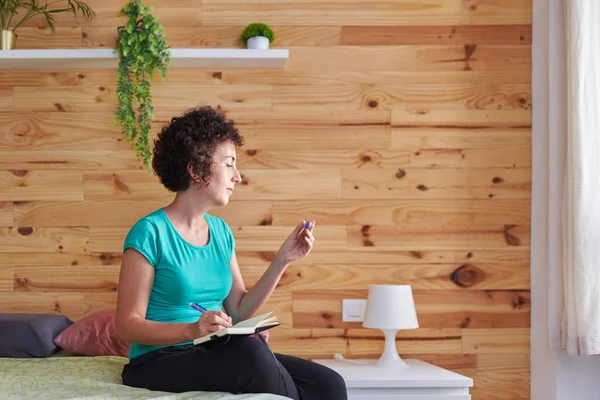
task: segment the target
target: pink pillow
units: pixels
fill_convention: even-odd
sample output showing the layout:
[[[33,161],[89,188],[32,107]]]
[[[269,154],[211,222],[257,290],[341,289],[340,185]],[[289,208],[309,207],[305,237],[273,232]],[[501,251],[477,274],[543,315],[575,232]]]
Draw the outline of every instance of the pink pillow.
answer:
[[[117,334],[116,325],[116,309],[112,308],[96,312],[85,317],[77,321],[57,335],[54,339],[54,343],[58,346],[76,355],[97,356],[110,355],[127,357],[130,349],[131,343],[121,340]]]

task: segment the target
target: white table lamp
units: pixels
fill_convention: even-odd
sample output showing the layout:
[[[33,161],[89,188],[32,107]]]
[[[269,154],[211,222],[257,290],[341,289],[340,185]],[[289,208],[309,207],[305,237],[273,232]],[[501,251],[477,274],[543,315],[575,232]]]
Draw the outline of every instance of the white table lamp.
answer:
[[[382,355],[375,363],[376,366],[388,368],[407,368],[408,364],[401,359],[397,351],[396,344],[396,335],[399,329],[415,329],[419,327],[416,312],[414,301],[410,285],[371,285],[370,287],[362,326],[368,328],[374,328],[382,330],[385,336],[385,347]]]

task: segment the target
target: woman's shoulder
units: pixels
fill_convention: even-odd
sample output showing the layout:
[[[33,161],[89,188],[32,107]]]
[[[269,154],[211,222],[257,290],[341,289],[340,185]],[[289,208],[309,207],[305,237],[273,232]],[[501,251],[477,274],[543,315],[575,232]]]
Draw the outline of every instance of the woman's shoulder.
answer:
[[[158,209],[145,215],[141,217],[135,222],[131,228],[131,230],[147,230],[156,231],[158,230],[162,220],[162,209]]]
[[[215,227],[218,229],[220,229],[225,232],[231,232],[231,230],[229,226],[226,221],[222,218],[211,215],[207,213],[205,213],[205,217],[207,221],[211,226],[211,227]]]

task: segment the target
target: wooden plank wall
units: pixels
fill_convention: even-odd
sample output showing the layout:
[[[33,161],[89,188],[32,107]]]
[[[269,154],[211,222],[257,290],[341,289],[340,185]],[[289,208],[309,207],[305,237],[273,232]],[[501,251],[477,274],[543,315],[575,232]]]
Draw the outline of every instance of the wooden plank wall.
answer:
[[[147,0],[165,26],[171,47],[238,47],[237,37],[247,23],[260,20],[272,24],[278,37],[274,47],[290,48],[290,58],[284,70],[170,70],[166,84],[157,79],[153,94],[157,113],[155,129],[185,108],[203,102],[223,107],[238,123],[248,145],[238,153],[244,180],[227,208],[214,211],[234,228],[242,271],[249,286],[255,282],[292,226],[303,218],[317,220],[317,243],[313,254],[289,268],[265,310],[273,309],[285,325],[272,333],[273,349],[308,358],[330,357],[337,351],[348,357],[375,358],[383,348],[382,333],[341,321],[341,298],[366,298],[369,283],[412,284],[421,328],[398,334],[397,346],[404,357],[417,357],[474,377],[473,399],[525,399],[529,397],[530,272],[529,268],[531,163],[531,0],[286,1],[266,0]],[[75,319],[115,304],[122,239],[133,222],[171,199],[153,176],[140,169],[133,152],[112,122],[115,104],[115,70],[0,71],[0,311],[61,313]],[[18,48],[111,47],[121,20],[115,17],[122,0],[91,0],[100,18],[91,23],[79,23],[67,15],[57,15],[57,33],[38,27],[40,19],[19,30]]]

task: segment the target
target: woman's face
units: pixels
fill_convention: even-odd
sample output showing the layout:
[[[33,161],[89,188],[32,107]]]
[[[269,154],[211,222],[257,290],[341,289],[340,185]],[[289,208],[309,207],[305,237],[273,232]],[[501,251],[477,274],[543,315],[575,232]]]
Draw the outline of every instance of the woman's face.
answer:
[[[229,198],[233,193],[234,189],[236,183],[241,182],[241,176],[236,167],[236,150],[234,144],[229,140],[218,145],[213,155],[212,172],[212,176],[208,182],[208,186],[202,189],[209,196],[216,206],[223,206],[228,204]]]

